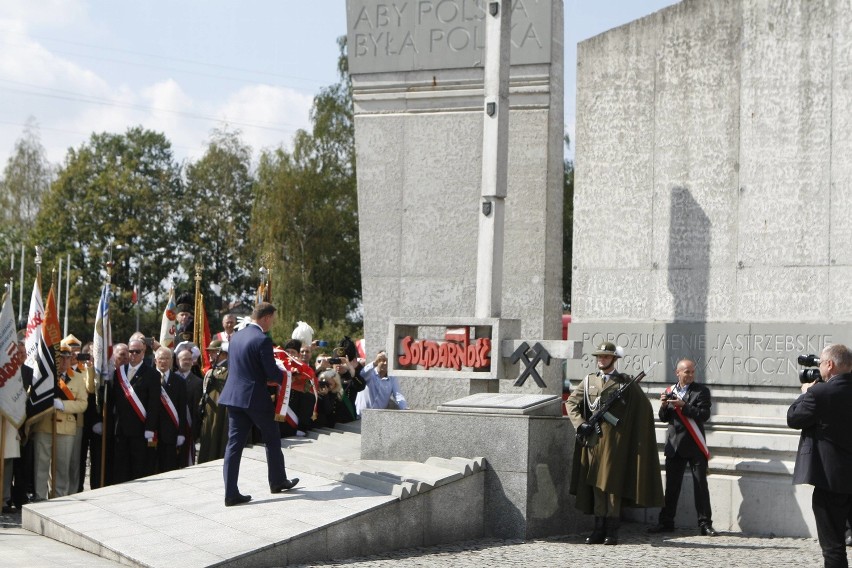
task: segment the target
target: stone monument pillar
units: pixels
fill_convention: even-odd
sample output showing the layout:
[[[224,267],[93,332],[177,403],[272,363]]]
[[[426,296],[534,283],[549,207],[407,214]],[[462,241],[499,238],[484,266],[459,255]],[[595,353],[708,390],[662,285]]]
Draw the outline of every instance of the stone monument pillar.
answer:
[[[362,457],[366,459],[425,460],[424,455],[447,457],[476,454],[487,459],[484,512],[487,535],[522,539],[562,533],[574,527],[567,487],[573,429],[561,415],[561,360],[577,354],[560,343],[562,235],[562,3],[557,0],[446,0],[435,2],[348,0],[349,68],[353,85],[366,346],[370,357],[379,349],[388,349],[390,373],[398,377],[412,411],[365,410],[362,422]]]
[[[500,322],[476,320],[477,249],[482,179],[483,148],[485,19],[492,1],[448,0],[437,2],[353,0],[347,1],[349,67],[353,88],[365,335],[368,358],[381,349],[397,353],[402,336],[394,331],[393,323],[414,331],[418,339],[444,340],[450,335],[446,323],[462,327],[471,339],[493,339],[492,356],[500,358],[499,337],[492,336],[496,328],[514,329],[512,338],[560,339],[561,314],[563,105],[562,2],[550,0],[512,2],[507,180]],[[398,373],[403,391],[413,408],[435,409],[439,404],[476,392],[561,392],[561,374],[552,376],[544,389],[528,380],[521,389],[513,386],[517,373],[491,374],[483,381],[455,378],[449,371],[435,368],[431,378]],[[400,367],[398,357],[391,357],[391,372],[413,367]]]

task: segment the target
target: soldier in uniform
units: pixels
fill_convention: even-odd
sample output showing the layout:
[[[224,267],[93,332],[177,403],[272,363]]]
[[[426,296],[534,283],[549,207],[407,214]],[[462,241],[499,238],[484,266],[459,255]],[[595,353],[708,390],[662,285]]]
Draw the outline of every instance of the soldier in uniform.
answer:
[[[567,414],[575,428],[590,439],[589,445],[575,444],[570,493],[576,496],[576,507],[587,514],[594,514],[594,529],[585,544],[617,545],[622,506],[659,507],[664,503],[658,453],[654,430],[654,415],[650,402],[638,383],[634,384],[623,396],[624,404],[616,404],[609,411],[620,420],[617,428],[602,420],[599,437],[587,420],[608,396],[632,378],[615,370],[617,360],[623,355],[621,348],[610,342],[604,342],[592,353],[596,358],[598,371],[582,379],[566,401]]]
[[[204,394],[201,401],[201,422],[200,445],[198,459],[198,464],[223,458],[228,437],[228,420],[226,407],[218,405],[218,400],[228,376],[228,343],[224,343],[218,339],[213,339],[206,349],[209,353],[211,368],[205,375],[203,382],[203,390]]]

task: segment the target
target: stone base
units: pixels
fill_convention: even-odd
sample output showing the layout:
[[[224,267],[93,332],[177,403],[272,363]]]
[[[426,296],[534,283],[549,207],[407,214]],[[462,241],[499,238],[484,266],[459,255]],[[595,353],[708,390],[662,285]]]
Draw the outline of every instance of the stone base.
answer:
[[[787,537],[816,537],[816,530],[811,505],[812,487],[807,485],[793,485],[789,477],[773,475],[755,474],[733,475],[711,474],[708,479],[714,527],[720,531],[740,532],[751,535]],[[675,522],[676,527],[698,527],[696,510],[694,504],[692,479],[687,469],[682,486]],[[652,524],[657,524],[659,509],[625,509],[624,519]]]
[[[422,411],[366,410],[362,418],[362,459],[422,460],[430,457],[481,456],[487,459],[484,512],[486,536],[527,539],[577,532],[583,519],[574,507],[574,500],[568,493],[574,435],[570,422],[562,417]]]

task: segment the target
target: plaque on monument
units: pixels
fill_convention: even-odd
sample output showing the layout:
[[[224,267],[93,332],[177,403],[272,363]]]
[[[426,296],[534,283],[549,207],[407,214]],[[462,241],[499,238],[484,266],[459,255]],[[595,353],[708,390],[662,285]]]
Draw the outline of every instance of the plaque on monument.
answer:
[[[444,403],[437,408],[438,412],[489,414],[533,415],[538,416],[561,416],[561,398],[554,395],[505,394],[488,393],[480,393]]]
[[[486,2],[482,0],[443,0],[439,2],[406,0],[351,0],[347,2],[349,69],[351,73],[397,72],[419,70],[481,67],[484,58]],[[544,64],[551,62],[551,0],[514,0],[512,16],[512,64]]]

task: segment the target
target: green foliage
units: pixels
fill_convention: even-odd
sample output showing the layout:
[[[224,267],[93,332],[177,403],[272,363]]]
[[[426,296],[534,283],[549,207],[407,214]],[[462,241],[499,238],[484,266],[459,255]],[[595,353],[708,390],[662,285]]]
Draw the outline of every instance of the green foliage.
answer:
[[[56,258],[71,254],[71,289],[69,308],[69,329],[88,337],[93,324],[97,301],[105,274],[106,251],[112,241],[114,299],[112,305],[114,337],[127,338],[135,329],[135,320],[132,316],[130,298],[133,285],[141,281],[141,294],[147,293],[148,303],[157,302],[163,295],[161,283],[175,267],[173,252],[179,220],[174,204],[181,201],[183,191],[179,168],[174,161],[169,141],[162,134],[135,127],[122,134],[93,134],[88,142],[69,152],[56,180],[43,201],[29,239],[31,245],[40,244],[43,248],[47,269]]]
[[[189,276],[194,275],[196,262],[202,266],[202,285],[211,320],[219,319],[223,306],[233,301],[250,301],[250,290],[255,283],[249,270],[251,255],[248,240],[254,183],[251,171],[251,150],[241,142],[238,132],[214,130],[203,158],[186,166],[186,193],[180,207],[183,211],[182,221],[177,228],[177,254],[183,273]],[[188,282],[185,287],[194,290],[194,283]]]
[[[574,165],[572,160],[564,159],[563,205],[563,310],[567,312],[571,311],[572,256],[573,212],[574,180]],[[569,137],[566,133],[564,140],[566,150],[570,145]]]
[[[348,77],[344,76],[340,83],[324,89],[315,97],[311,113],[312,133],[300,131],[296,134],[292,153],[281,149],[262,153],[258,167],[251,235],[259,254],[258,261],[271,269],[273,301],[280,310],[274,334],[289,333],[300,319],[321,330],[329,322],[342,322],[354,311],[360,300],[360,267],[352,101]]]
[[[37,124],[31,117],[27,122],[21,138],[17,140],[12,154],[7,161],[0,183],[0,249],[5,254],[15,253],[17,259],[16,264],[20,264],[20,246],[25,240],[38,211],[43,196],[47,192],[54,175],[53,168],[47,160],[45,150],[40,141]],[[9,266],[8,262],[4,264],[4,268]]]

